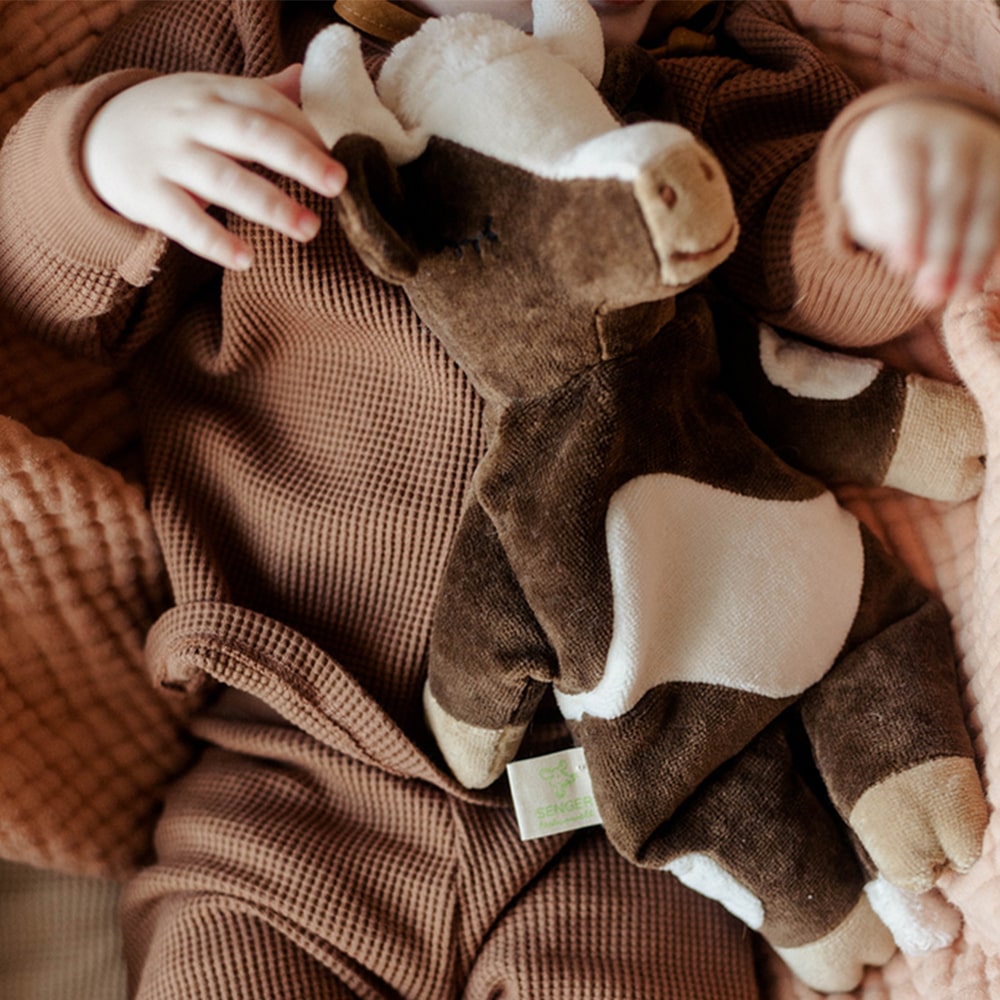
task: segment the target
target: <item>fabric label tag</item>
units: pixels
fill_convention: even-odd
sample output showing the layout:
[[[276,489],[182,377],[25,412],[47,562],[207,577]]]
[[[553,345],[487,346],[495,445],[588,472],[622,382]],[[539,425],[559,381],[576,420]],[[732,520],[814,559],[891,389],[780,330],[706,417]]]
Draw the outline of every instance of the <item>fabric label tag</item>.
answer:
[[[583,750],[577,747],[534,758],[516,761],[507,765],[507,772],[521,837],[524,841],[595,825],[601,825],[601,821],[593,794],[591,781]]]

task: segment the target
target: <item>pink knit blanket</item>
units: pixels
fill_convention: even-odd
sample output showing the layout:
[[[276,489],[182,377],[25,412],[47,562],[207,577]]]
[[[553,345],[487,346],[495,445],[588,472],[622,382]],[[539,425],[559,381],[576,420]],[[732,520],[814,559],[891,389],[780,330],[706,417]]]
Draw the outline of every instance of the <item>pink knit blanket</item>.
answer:
[[[0,315],[0,560],[0,856],[68,872],[120,875],[130,870],[147,847],[160,789],[187,762],[183,707],[152,691],[142,667],[142,636],[167,599],[161,565],[139,486],[128,477],[128,452],[133,430],[126,402],[106,374],[55,357],[24,338]],[[921,580],[940,592],[954,615],[963,666],[969,720],[992,800],[1000,785],[1000,284],[996,293],[953,304],[936,329],[916,330],[893,357],[922,366],[936,344],[945,343],[955,368],[979,399],[986,419],[989,462],[986,487],[979,501],[951,507],[883,491],[845,493],[844,500],[906,561]],[[1000,12],[996,0],[787,0],[803,31],[865,86],[900,78],[946,79],[970,84],[1000,97]],[[944,883],[945,894],[964,914],[964,932],[954,947],[917,958],[898,956],[885,969],[871,972],[857,995],[872,1000],[1000,1000],[1000,821],[993,817],[983,858],[970,874]],[[0,136],[36,94],[63,81],[100,34],[134,0],[72,0],[20,3],[0,0]],[[776,961],[769,966],[766,994],[772,1000],[815,998]]]
[[[893,360],[923,367],[943,342],[954,369],[980,402],[987,428],[987,479],[979,500],[951,507],[887,492],[852,492],[843,499],[882,536],[924,582],[940,592],[953,614],[962,661],[968,717],[993,809],[1000,789],[1000,284],[994,292],[952,303],[935,326],[920,330],[897,347]],[[993,0],[787,0],[803,32],[865,87],[900,79],[942,80],[963,83],[1000,98],[1000,8]],[[1000,816],[994,812],[986,835],[984,855],[969,874],[943,882],[942,889],[964,917],[964,933],[951,948],[918,957],[897,956],[885,969],[871,972],[856,994],[868,1000],[994,1000],[1000,997]],[[805,1000],[816,997],[775,962],[770,990],[772,998]]]

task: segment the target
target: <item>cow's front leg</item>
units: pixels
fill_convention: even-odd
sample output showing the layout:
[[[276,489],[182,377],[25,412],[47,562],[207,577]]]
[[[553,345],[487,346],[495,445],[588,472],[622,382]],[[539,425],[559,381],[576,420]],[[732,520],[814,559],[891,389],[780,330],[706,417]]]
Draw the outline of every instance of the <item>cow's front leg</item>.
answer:
[[[981,782],[975,763],[971,758],[948,756],[927,761],[883,779],[863,793],[849,814],[848,822],[858,835],[880,873],[891,883],[911,892],[921,893],[930,889],[939,875],[950,869],[959,872],[967,872],[980,856],[987,817]]]
[[[453,775],[468,788],[484,788],[497,779],[516,752],[553,673],[553,656],[545,637],[525,601],[491,521],[474,498],[469,500],[447,563],[433,625],[424,698],[425,718]]]

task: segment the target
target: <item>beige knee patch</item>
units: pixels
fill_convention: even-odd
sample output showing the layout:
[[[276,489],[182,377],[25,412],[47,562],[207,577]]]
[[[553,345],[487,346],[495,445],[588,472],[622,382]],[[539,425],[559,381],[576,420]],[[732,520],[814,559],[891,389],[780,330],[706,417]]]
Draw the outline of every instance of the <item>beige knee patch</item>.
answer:
[[[948,867],[960,872],[968,870],[980,855],[987,818],[987,807],[974,761],[963,757],[936,758],[889,777],[870,788],[859,798],[848,819],[882,874],[890,882],[910,891],[921,892],[930,889],[937,877]]]
[[[800,946],[775,949],[797,977],[812,988],[825,993],[849,992],[860,982],[866,965],[883,965],[897,949],[890,932],[875,915],[866,897],[862,896],[852,911],[833,931],[816,941]]]

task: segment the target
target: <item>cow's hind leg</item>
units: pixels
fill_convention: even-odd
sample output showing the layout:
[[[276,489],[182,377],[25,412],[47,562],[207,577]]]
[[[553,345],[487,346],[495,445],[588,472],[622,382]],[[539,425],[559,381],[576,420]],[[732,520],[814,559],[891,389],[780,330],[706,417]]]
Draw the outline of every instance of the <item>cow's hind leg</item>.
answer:
[[[859,614],[841,657],[829,673],[803,696],[801,711],[817,763],[836,808],[858,835],[881,873],[891,882],[907,891],[926,892],[945,868],[964,872],[979,856],[988,813],[964,719],[949,617],[940,601],[920,587],[874,538],[865,533],[865,581]]]
[[[718,900],[749,926],[760,932],[804,982],[824,992],[848,991],[858,984],[865,966],[884,964],[896,948],[890,933],[873,912],[864,893],[866,876],[844,825],[826,799],[808,754],[788,737],[799,730],[795,711],[778,718],[744,749],[700,785],[642,844],[630,844],[631,861],[671,872],[692,888]],[[603,814],[616,797],[597,759],[589,763]],[[612,782],[621,786],[621,773]]]

